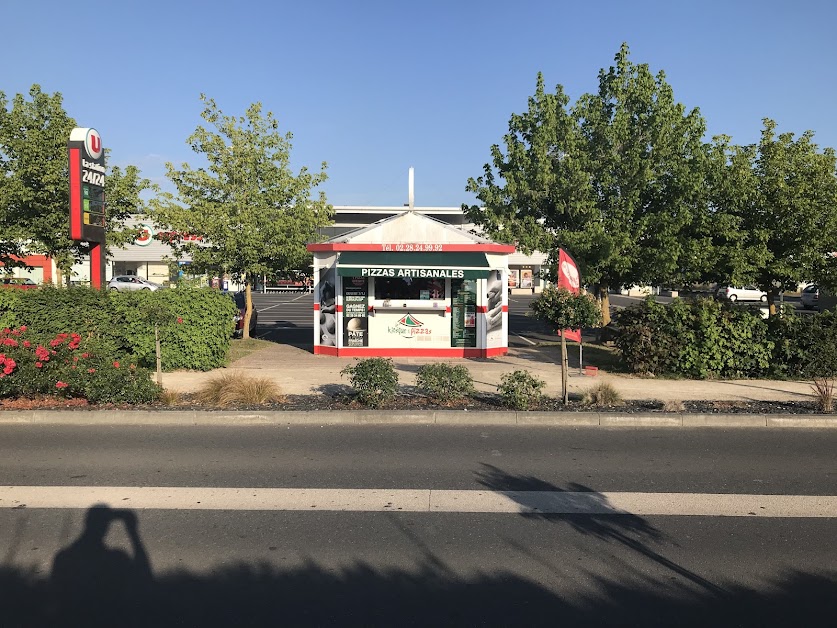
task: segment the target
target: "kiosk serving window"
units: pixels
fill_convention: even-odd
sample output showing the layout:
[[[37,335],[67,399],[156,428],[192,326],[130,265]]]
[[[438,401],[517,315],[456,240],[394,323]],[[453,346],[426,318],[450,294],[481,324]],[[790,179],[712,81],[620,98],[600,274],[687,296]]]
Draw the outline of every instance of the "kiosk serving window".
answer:
[[[437,300],[445,298],[445,286],[444,279],[414,278],[409,277],[403,278],[389,278],[379,277],[374,280],[374,298],[378,300]]]

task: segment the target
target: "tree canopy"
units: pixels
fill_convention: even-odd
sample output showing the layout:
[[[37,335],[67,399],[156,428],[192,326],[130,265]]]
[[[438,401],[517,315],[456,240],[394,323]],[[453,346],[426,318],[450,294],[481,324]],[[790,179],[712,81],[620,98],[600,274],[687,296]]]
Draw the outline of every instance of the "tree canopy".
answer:
[[[598,73],[599,91],[581,96],[572,107],[561,85],[552,93],[546,92],[541,74],[526,113],[512,114],[502,150],[497,144],[491,148],[492,163],[485,165],[483,175],[468,180],[467,188],[482,204],[463,208],[471,220],[493,238],[516,244],[525,251],[537,249],[549,254],[552,263],[559,247],[568,248],[579,263],[584,282],[597,285],[604,300],[603,313],[608,323],[607,288],[646,283],[661,284],[698,278],[707,257],[705,245],[708,239],[692,229],[706,205],[705,173],[707,152],[703,139],[705,124],[700,112],[677,103],[663,71],[653,75],[647,65],[630,62],[628,45],[623,45],[615,57],[615,65]]]
[[[727,137],[716,138],[713,149],[711,225],[714,245],[714,264],[709,277],[735,285],[756,284],[767,293],[771,311],[775,313],[774,299],[781,290],[794,289],[803,281],[830,282],[837,264],[831,254],[837,250],[837,160],[833,149],[827,148],[821,151],[813,141],[813,133],[809,131],[795,139],[792,133],[776,133],[777,124],[766,118],[759,143],[746,146],[731,145]]]
[[[212,99],[202,95],[205,106],[201,116],[215,131],[199,126],[187,141],[194,151],[208,160],[206,167],[193,168],[184,162],[179,168],[167,163],[167,174],[177,189],[177,197],[162,195],[154,212],[156,222],[178,233],[201,236],[204,242],[175,239],[172,244],[192,256],[193,264],[205,268],[222,269],[241,280],[251,280],[259,275],[294,269],[307,258],[306,242],[316,239],[319,228],[330,224],[333,212],[322,190],[316,198],[311,198],[314,189],[326,180],[325,162],[320,173],[310,173],[305,166],[295,175],[290,168],[291,133],[281,134],[272,113],[263,114],[261,103],[252,104],[242,117],[225,116]]]
[[[279,133],[279,124],[271,112],[263,113],[261,103],[251,104],[242,117],[224,115],[213,99],[201,94],[204,109],[201,116],[209,128],[201,125],[186,139],[192,150],[206,160],[206,166],[193,168],[187,162],[178,167],[167,163],[167,175],[177,189],[177,195],[161,195],[155,204],[154,217],[157,224],[181,235],[200,236],[200,241],[186,240],[175,235],[171,243],[177,254],[189,253],[196,269],[211,269],[228,273],[247,286],[247,318],[244,327],[246,337],[251,312],[250,287],[257,277],[290,271],[309,264],[306,243],[318,239],[318,229],[331,223],[333,211],[322,191],[313,198],[314,189],[326,180],[326,163],[322,162],[320,172],[313,173],[303,166],[295,175],[290,166],[292,133]]]
[[[12,100],[10,109],[6,95],[0,92],[0,204],[0,227],[2,234],[0,245],[0,262],[7,266],[21,265],[20,257],[30,254],[43,254],[53,258],[62,275],[69,273],[72,264],[88,253],[86,246],[69,239],[69,170],[67,146],[71,130],[78,125],[64,110],[62,94],[45,94],[39,85],[33,85],[28,95],[17,94]],[[141,212],[144,205],[140,193],[152,187],[149,181],[140,177],[139,170],[133,166],[110,168],[105,180],[108,245],[121,245],[133,239],[135,232],[124,228],[124,219],[128,214]]]

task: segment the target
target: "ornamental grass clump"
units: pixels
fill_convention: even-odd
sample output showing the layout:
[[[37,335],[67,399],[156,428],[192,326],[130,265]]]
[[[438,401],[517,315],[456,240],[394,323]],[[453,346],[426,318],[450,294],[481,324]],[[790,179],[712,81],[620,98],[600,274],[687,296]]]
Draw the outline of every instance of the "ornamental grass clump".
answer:
[[[355,364],[345,367],[341,372],[341,376],[348,376],[351,386],[355,390],[357,400],[364,405],[373,408],[379,407],[394,398],[398,390],[398,375],[390,358],[369,358],[357,360]]]
[[[423,392],[434,399],[443,402],[447,402],[462,399],[474,393],[473,379],[468,369],[463,365],[453,365],[442,363],[422,365],[417,371],[416,386]]]
[[[38,396],[52,396],[60,398],[81,398],[93,403],[149,403],[159,398],[160,388],[151,381],[149,371],[127,361],[114,358],[113,354],[94,340],[73,332],[63,332],[48,336],[37,336],[30,333],[26,324],[18,327],[0,330],[0,398],[32,398]]]
[[[811,387],[814,394],[818,410],[829,413],[833,412],[833,407],[835,384],[834,378],[820,377],[814,378]]]
[[[589,406],[606,407],[621,405],[623,401],[621,396],[617,389],[611,384],[607,382],[600,382],[583,393],[582,403]]]
[[[527,410],[540,404],[542,396],[542,390],[545,385],[544,381],[538,379],[525,370],[519,370],[504,375],[498,388],[503,404],[517,410]]]
[[[199,390],[196,395],[198,402],[204,405],[219,407],[227,407],[236,405],[249,406],[267,405],[284,399],[279,386],[271,379],[264,377],[254,377],[231,371],[209,379]]]

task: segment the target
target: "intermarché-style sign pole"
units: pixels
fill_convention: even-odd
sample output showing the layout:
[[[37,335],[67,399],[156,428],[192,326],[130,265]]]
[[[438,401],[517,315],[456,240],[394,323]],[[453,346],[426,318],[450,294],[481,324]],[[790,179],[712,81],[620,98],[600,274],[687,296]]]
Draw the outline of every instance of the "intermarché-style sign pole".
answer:
[[[90,254],[90,274],[92,287],[101,289],[105,284],[105,256],[103,252],[106,236],[105,200],[104,194],[105,174],[105,159],[101,136],[94,128],[73,128],[68,143],[68,150],[70,181],[70,237],[74,240],[88,243]]]

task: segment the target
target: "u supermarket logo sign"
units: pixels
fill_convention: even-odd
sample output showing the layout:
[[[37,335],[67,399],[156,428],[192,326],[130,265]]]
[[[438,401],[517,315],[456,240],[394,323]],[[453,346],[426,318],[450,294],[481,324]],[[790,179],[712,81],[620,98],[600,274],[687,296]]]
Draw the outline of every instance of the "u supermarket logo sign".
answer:
[[[102,140],[100,134],[94,128],[88,128],[86,134],[84,143],[85,147],[85,151],[91,159],[97,160],[102,157],[103,151]]]

